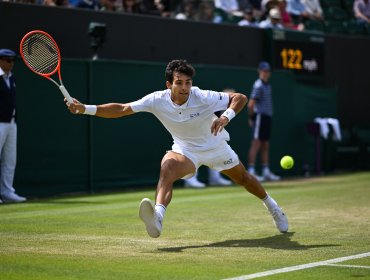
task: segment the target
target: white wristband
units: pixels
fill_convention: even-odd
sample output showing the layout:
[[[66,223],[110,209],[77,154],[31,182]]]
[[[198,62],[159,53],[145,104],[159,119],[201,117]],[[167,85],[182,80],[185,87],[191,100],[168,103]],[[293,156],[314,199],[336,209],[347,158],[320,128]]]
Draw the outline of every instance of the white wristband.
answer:
[[[85,105],[84,104],[85,108],[84,114],[91,115],[95,115],[97,111],[97,106],[95,105]]]
[[[227,118],[228,118],[229,122],[234,118],[236,114],[234,110],[230,108],[229,108],[220,116],[223,116]]]

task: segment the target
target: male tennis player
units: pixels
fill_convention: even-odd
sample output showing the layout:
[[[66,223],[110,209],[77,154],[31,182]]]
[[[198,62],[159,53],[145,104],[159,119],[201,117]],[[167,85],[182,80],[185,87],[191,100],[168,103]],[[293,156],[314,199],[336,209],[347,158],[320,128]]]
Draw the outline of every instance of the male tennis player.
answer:
[[[145,225],[149,236],[154,238],[159,237],[162,231],[162,223],[166,209],[172,198],[173,184],[177,179],[191,177],[202,164],[221,172],[238,184],[242,185],[246,190],[261,199],[271,214],[275,224],[280,232],[288,232],[288,220],[278,205],[266,192],[256,178],[248,173],[236,154],[227,143],[229,139],[229,134],[224,128],[247,103],[247,97],[239,93],[216,92],[209,90],[203,90],[192,86],[192,79],[195,74],[194,68],[184,60],[173,60],[167,65],[165,73],[167,89],[154,92],[145,96],[140,100],[129,103],[111,103],[99,105],[84,105],[75,99],[73,104],[66,103],[71,113],[94,115],[105,118],[115,118],[127,116],[139,112],[150,112],[156,116],[170,133],[174,141],[172,149],[165,154],[161,163],[160,174],[155,197],[155,205],[146,197],[140,203],[139,215]],[[215,112],[226,110],[218,119]]]

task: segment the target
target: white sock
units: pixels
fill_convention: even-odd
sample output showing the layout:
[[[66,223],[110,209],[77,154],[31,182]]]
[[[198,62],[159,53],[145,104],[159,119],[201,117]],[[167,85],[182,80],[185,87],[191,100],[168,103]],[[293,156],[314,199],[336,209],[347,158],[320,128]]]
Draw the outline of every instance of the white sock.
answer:
[[[267,194],[267,195],[263,200],[263,202],[269,211],[271,212],[278,207],[278,205],[276,201],[271,197]]]
[[[166,208],[164,205],[160,204],[156,204],[155,206],[155,210],[157,214],[160,218],[162,221],[163,219],[165,214]]]
[[[248,167],[248,171],[249,173],[253,173],[254,174],[255,173],[255,169],[254,164],[252,167],[252,165]]]

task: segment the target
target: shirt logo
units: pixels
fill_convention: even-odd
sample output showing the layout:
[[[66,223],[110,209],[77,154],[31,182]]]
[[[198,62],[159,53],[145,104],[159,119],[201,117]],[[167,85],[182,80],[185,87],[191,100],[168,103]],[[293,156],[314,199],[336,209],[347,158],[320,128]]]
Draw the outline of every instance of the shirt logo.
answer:
[[[190,114],[190,118],[198,117],[200,114],[199,112],[197,113]]]
[[[232,163],[233,161],[233,159],[231,158],[229,159],[225,161],[224,160],[224,165],[227,165]]]

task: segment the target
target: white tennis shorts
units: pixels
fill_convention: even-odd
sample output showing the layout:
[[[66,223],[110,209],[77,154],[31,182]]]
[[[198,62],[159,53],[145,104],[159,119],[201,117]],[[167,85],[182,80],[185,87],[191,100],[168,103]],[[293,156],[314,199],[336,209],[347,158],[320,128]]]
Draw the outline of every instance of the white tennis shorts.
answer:
[[[172,151],[183,155],[190,159],[194,163],[196,170],[201,166],[204,165],[216,170],[219,171],[227,170],[232,168],[239,164],[239,158],[232,148],[228,145],[226,141],[218,147],[214,149],[201,152],[195,152],[187,150],[182,148],[176,144],[173,144]],[[182,178],[185,179],[192,177],[194,173],[188,175]]]

